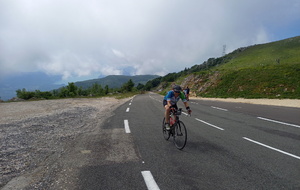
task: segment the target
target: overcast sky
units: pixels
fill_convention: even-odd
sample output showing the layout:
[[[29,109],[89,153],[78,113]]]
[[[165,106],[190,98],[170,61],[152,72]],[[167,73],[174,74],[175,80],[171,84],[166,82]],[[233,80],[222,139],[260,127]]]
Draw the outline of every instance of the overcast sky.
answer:
[[[132,75],[145,74],[155,74],[162,75],[199,64],[211,57],[221,57],[224,45],[226,45],[226,52],[228,53],[240,47],[279,40],[300,35],[300,0],[162,0],[0,0],[0,77],[16,75],[21,72],[44,72],[50,75],[61,75],[63,80],[75,80],[80,78],[94,78],[101,75],[124,74],[123,69]]]

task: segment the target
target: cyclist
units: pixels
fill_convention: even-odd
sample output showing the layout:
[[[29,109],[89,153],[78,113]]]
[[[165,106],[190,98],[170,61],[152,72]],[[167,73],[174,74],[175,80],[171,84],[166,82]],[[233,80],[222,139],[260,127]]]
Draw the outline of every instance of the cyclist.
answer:
[[[188,104],[185,96],[183,92],[182,93],[182,88],[178,85],[174,85],[171,91],[168,92],[166,96],[165,96],[163,101],[163,105],[165,109],[166,129],[169,130],[170,130],[170,126],[169,122],[170,118],[170,112],[171,108],[175,108],[176,110],[178,109],[177,104],[177,102],[181,99],[183,102],[189,114],[192,112]]]
[[[185,90],[184,90],[187,101],[189,101],[189,94],[190,90],[188,86],[187,86]]]

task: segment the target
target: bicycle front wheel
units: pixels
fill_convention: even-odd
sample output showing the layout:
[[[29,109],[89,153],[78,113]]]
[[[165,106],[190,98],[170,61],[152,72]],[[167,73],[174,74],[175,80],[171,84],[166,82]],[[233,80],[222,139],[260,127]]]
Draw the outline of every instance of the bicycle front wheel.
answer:
[[[166,131],[165,123],[165,119],[164,117],[162,124],[162,128],[164,139],[167,140],[170,138],[170,133],[167,129]]]
[[[177,149],[181,150],[185,147],[187,140],[187,131],[185,126],[183,122],[181,121],[180,121],[175,124],[175,132],[173,136],[173,140],[175,145]]]

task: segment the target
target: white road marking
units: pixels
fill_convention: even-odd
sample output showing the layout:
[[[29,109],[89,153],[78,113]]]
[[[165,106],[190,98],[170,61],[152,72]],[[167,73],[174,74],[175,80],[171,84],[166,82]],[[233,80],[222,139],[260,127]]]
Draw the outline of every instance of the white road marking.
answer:
[[[132,103],[129,103],[130,106]]]
[[[194,118],[197,120],[208,125],[218,129],[220,130],[224,130],[224,129],[209,123],[204,121],[197,118]]]
[[[298,159],[300,159],[300,157],[295,155],[281,150],[276,148],[274,148],[270,146],[264,144],[257,141],[255,141],[246,137],[243,137],[244,139],[257,144],[265,147],[279,152],[295,158]]]
[[[127,107],[126,112],[129,112],[130,108],[128,108]]]
[[[91,150],[81,150],[80,152],[83,154],[90,154],[91,152]]]
[[[286,125],[295,127],[300,128],[300,126],[299,125],[291,124],[283,122],[278,121],[265,118],[261,117],[256,117],[259,119],[268,121],[277,123]]]
[[[142,173],[144,180],[148,189],[149,190],[158,190],[160,189],[154,179],[150,171],[143,171],[140,173]]]
[[[154,100],[160,102],[164,102],[160,99],[157,99],[153,97],[150,95],[149,96],[150,98]]]
[[[184,112],[181,113],[185,115],[187,115],[185,116],[190,115],[188,113]]]
[[[129,126],[129,124],[128,120],[124,120],[124,125],[126,134],[127,133],[131,133]]]
[[[217,107],[211,106],[212,108],[224,111],[229,111],[226,109]]]

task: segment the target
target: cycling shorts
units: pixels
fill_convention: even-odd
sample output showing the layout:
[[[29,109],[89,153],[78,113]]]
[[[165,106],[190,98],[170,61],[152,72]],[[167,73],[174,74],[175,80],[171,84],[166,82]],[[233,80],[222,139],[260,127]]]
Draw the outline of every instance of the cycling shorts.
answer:
[[[165,107],[167,104],[167,100],[163,100],[163,106]],[[177,111],[178,109],[177,104],[173,105],[170,107],[173,108],[171,107],[175,108]]]

